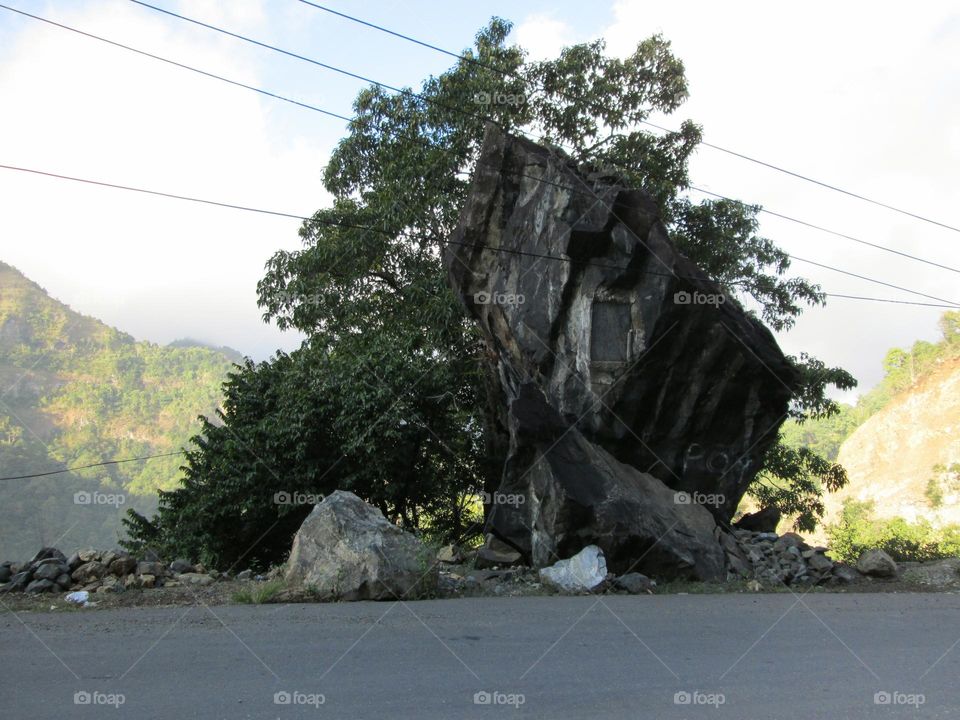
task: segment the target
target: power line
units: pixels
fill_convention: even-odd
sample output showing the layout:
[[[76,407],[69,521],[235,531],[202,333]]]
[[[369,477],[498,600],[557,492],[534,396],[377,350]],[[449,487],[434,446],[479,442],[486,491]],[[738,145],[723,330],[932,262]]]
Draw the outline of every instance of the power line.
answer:
[[[728,154],[822,187],[889,210],[931,224],[956,232],[960,232],[960,228],[927,217],[871,198],[837,186],[767,162],[705,141],[701,141],[702,145]],[[669,132],[669,129],[644,121],[649,126]]]
[[[148,189],[82,178],[11,165],[0,164],[0,168],[46,176],[54,178],[111,188],[198,203],[239,210],[249,211],[276,216],[301,220],[309,219],[303,216],[294,214],[205,199]]]
[[[285,55],[297,59],[373,84],[385,89],[415,97],[427,103],[434,104],[473,117],[490,121],[490,118],[466,111],[461,108],[451,107],[407,89],[402,89],[349,71],[257,40],[150,4],[141,0],[130,0],[131,2],[167,15]],[[817,225],[782,214],[769,211],[768,214],[862,244],[886,251],[940,268],[960,273],[960,270],[915,256],[821,227]],[[387,29],[370,24],[377,29],[459,58],[467,62],[479,62],[450,51],[446,51]],[[306,3],[325,11],[341,14],[315,3]],[[364,21],[342,13],[345,18],[368,24]],[[534,140],[543,140],[531,136],[518,127],[518,131]],[[506,75],[506,72],[480,63],[485,67]],[[713,193],[697,188],[691,188],[709,194]],[[925,296],[934,299],[950,302],[931,296]],[[620,165],[622,169],[631,170]]]
[[[759,212],[813,229],[860,244],[900,256],[935,267],[956,273],[960,273],[960,269],[923,258],[885,246],[874,243],[797,218],[790,216],[761,207]],[[746,205],[747,203],[695,186],[691,185],[690,189],[698,192],[741,205]]]
[[[18,14],[110,45],[177,67],[276,99],[335,118],[350,122],[352,118],[299,101],[207,71],[151,53],[69,26],[5,5],[0,4],[1,8]]]
[[[79,466],[75,466],[47,472],[5,477],[0,477],[0,481],[16,480],[43,477],[97,467],[152,459],[177,455],[181,455],[182,451],[171,452],[146,456],[113,460]]]
[[[203,22],[139,0],[129,0],[141,6],[172,17],[228,36],[322,68],[342,75],[368,83],[389,91],[429,102],[424,96],[409,89],[400,88],[306,56],[225,29],[218,26]],[[475,116],[475,114],[450,106],[441,106],[452,111]]]
[[[0,4],[0,8],[6,9],[19,14],[111,45],[150,58],[246,89],[307,109],[348,122],[355,122],[357,118],[353,118],[252,86],[175,61],[87,32]],[[935,267],[953,272],[960,273],[959,269],[848,235],[810,222],[760,207],[759,212],[783,219],[825,233]],[[427,102],[433,102],[408,90],[402,90],[345,71],[341,71],[353,77],[360,78],[384,88],[403,93],[413,94]],[[747,206],[747,203],[695,186],[689,186],[692,190],[742,205]],[[212,26],[142,3],[138,3],[164,13],[220,31]],[[239,38],[288,54],[283,50],[225,31],[221,31]],[[450,53],[452,55],[471,62],[476,62],[484,67],[488,66],[473,59]],[[563,186],[573,192],[589,194],[585,191]],[[554,184],[539,178],[518,174],[538,181]],[[311,62],[315,61],[292,53],[292,56]],[[341,69],[319,63],[323,67],[340,71]],[[517,129],[532,139],[537,140],[521,129]],[[422,142],[425,147],[435,148],[427,142]],[[489,68],[500,72],[504,72],[496,68]]]
[[[956,232],[960,232],[960,228],[921,215],[808,176],[733,150],[701,140],[700,144],[710,148],[785,174],[793,177],[880,207]],[[307,0],[299,0],[301,3],[393,36],[463,61],[476,64],[505,76],[520,80],[528,84],[532,84],[529,80],[515,73],[491,66],[460,54],[417,39],[382,26]],[[643,119],[640,123],[667,133],[677,132]],[[572,100],[577,99],[557,90],[557,94]],[[137,0],[131,0],[140,4],[145,4]]]
[[[330,226],[376,233],[391,237],[395,234],[381,228],[323,219],[243,205],[212,200],[114,183],[94,180],[16,166],[0,164],[0,168],[86,184],[133,192],[230,209],[313,222]],[[838,294],[838,297],[951,309],[960,307],[958,303],[888,283],[810,260],[791,256],[798,261],[805,262],[840,273],[912,294],[939,301],[946,304],[923,303]],[[641,274],[667,276],[690,280],[710,280],[702,277],[676,275],[675,273],[633,269],[616,265],[592,262],[580,262],[571,258],[523,251],[506,248],[484,248],[484,250],[597,267]],[[475,247],[471,244],[420,236],[417,238],[433,242]],[[747,281],[728,281],[727,285],[745,285]],[[823,293],[828,297],[832,297],[833,293]]]

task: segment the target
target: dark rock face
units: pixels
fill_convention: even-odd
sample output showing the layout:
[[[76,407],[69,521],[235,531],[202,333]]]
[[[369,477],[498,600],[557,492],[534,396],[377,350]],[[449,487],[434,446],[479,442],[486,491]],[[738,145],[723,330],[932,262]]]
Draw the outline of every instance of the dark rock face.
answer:
[[[500,385],[511,444],[500,491],[525,497],[524,504],[493,505],[486,529],[540,566],[594,543],[602,547],[612,571],[625,572],[640,558],[636,571],[710,578],[721,575],[723,554],[713,535],[714,519],[728,522],[784,417],[796,374],[769,333],[672,246],[651,202],[643,192],[625,187],[608,175],[582,173],[557,151],[504,135],[490,126],[459,225],[443,255],[450,282],[482,329]]]

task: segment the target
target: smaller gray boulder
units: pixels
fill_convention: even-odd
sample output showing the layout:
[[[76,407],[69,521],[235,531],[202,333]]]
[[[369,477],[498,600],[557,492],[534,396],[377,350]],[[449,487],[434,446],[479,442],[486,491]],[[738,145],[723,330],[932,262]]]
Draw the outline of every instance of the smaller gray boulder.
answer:
[[[170,571],[175,574],[194,573],[195,569],[194,565],[190,561],[181,558],[176,560],[170,564]]]
[[[53,581],[62,574],[68,572],[69,568],[65,562],[51,557],[51,559],[42,561],[40,565],[34,570],[33,577],[34,580],[49,580]]]
[[[437,554],[437,560],[442,563],[451,564],[456,564],[462,562],[464,558],[460,548],[457,545],[451,544],[440,548]]]
[[[491,568],[497,566],[510,566],[519,563],[522,558],[521,553],[506,543],[500,540],[492,535],[488,534],[485,544],[477,551],[476,560],[476,567],[481,569],[486,568]]]
[[[627,592],[631,594],[645,594],[652,593],[657,583],[641,573],[631,572],[616,578],[613,584],[616,589]]]
[[[896,575],[898,570],[896,562],[886,553],[882,550],[878,549],[870,549],[863,552],[859,558],[856,565],[857,570],[862,574],[874,577],[892,577]]]
[[[33,580],[26,588],[26,593],[40,593],[47,592],[54,589],[54,584],[52,581],[45,579]]]
[[[82,564],[72,572],[72,578],[76,583],[86,584],[103,577],[106,572],[106,568],[99,561],[90,561]]]
[[[155,561],[142,561],[137,564],[136,573],[138,575],[151,575],[155,577],[159,577],[165,574],[165,568],[162,562]]]
[[[130,556],[120,556],[112,561],[109,565],[109,574],[119,577],[123,577],[134,572],[137,567],[137,563],[136,559]]]

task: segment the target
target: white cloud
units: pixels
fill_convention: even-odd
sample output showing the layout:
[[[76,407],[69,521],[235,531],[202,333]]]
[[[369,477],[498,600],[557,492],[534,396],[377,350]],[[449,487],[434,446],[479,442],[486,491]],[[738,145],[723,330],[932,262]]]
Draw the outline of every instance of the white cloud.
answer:
[[[514,34],[517,44],[528,51],[530,60],[540,60],[554,57],[566,46],[576,42],[572,29],[566,22],[557,19],[551,15],[537,14],[526,18],[515,26]]]
[[[152,189],[296,213],[310,213],[327,201],[319,177],[331,144],[312,137],[276,135],[277,109],[252,93],[29,20],[18,20],[24,28],[0,64],[0,94],[8,110],[0,114],[0,162]],[[6,202],[0,222],[0,259],[10,262],[80,311],[92,314],[140,338],[164,342],[186,335],[235,346],[260,357],[282,343],[288,348],[298,340],[261,324],[254,291],[268,257],[277,249],[298,247],[297,222],[0,171],[0,191]],[[257,86],[258,64],[219,38],[173,29],[169,21],[131,5],[94,2],[74,10],[55,12],[55,20]],[[259,3],[231,4],[229,20],[260,22]]]

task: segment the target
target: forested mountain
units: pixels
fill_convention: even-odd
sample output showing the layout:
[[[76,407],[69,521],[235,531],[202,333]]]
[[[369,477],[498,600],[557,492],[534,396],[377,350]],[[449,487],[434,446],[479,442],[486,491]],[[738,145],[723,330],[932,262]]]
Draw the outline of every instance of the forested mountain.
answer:
[[[196,419],[201,413],[212,417],[221,397],[220,386],[239,354],[230,349],[212,349],[192,340],[165,346],[139,341],[90,317],[80,315],[50,296],[13,267],[0,262],[0,477],[31,474],[123,458],[141,457],[179,450],[200,427]],[[129,507],[150,511],[156,504],[156,490],[173,488],[180,479],[181,455],[117,464],[43,477],[0,482],[0,559],[27,557],[43,544],[55,544],[63,550],[84,546],[115,547],[120,517]]]

